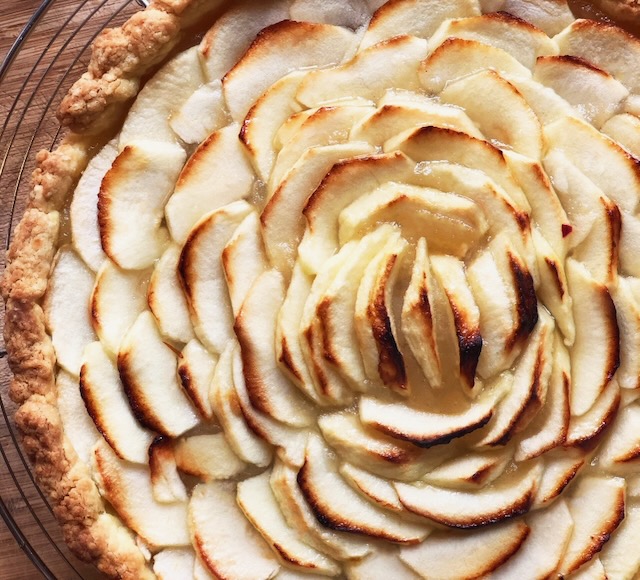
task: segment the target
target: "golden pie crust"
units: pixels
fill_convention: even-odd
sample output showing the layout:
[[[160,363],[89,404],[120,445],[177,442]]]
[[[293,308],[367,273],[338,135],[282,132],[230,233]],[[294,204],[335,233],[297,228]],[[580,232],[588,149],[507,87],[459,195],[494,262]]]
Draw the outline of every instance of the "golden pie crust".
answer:
[[[109,513],[86,465],[81,461],[65,436],[56,403],[56,359],[51,339],[46,330],[42,304],[57,247],[62,212],[97,143],[104,144],[141,88],[143,77],[167,57],[194,24],[218,8],[216,3],[205,0],[153,0],[148,8],[134,15],[123,27],[103,31],[95,40],[88,68],[63,99],[57,116],[68,132],[55,151],[41,151],[37,157],[37,167],[33,175],[33,187],[26,212],[14,232],[1,289],[6,306],[5,337],[9,364],[13,375],[9,395],[20,407],[15,419],[39,484],[51,503],[70,549],[82,560],[94,565],[108,577],[135,580],[155,577],[133,535],[123,522]],[[624,22],[640,19],[640,7],[636,0],[599,0],[602,9],[613,18]]]

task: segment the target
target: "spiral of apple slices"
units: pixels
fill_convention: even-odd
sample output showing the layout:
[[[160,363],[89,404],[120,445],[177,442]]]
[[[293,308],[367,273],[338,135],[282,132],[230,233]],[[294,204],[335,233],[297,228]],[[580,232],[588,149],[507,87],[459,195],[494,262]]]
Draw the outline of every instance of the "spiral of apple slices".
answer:
[[[158,577],[254,579],[326,576],[359,578],[544,578],[548,577],[631,578],[640,566],[640,484],[637,389],[640,385],[640,217],[640,150],[637,140],[640,42],[613,26],[574,19],[562,1],[498,2],[508,12],[487,12],[489,2],[414,0],[331,3],[274,1],[236,4],[218,19],[199,45],[174,57],[144,86],[116,138],[94,157],[77,188],[70,210],[73,245],[61,247],[51,278],[45,310],[59,365],[59,407],[70,440],[119,518],[134,531]]]

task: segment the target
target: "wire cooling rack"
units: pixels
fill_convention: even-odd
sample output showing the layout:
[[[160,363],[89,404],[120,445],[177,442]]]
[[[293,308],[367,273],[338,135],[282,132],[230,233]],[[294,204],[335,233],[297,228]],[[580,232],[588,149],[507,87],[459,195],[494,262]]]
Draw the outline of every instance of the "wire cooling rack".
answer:
[[[15,11],[31,4],[31,12],[25,12],[24,27],[6,53],[0,66],[0,233],[4,247],[8,248],[12,233],[24,210],[30,187],[35,155],[39,149],[54,149],[61,136],[60,127],[55,118],[55,112],[64,94],[87,67],[92,39],[105,27],[120,25],[144,4],[144,0],[39,0],[22,0]],[[37,485],[30,465],[19,444],[19,437],[13,421],[16,407],[8,397],[9,374],[3,342],[0,343],[0,514],[19,546],[33,563],[34,569],[19,572],[10,563],[0,562],[0,578],[4,580],[33,579],[39,576],[49,579],[71,580],[96,578],[95,572],[74,558],[65,546],[50,505]],[[4,251],[0,260],[0,276],[4,270]],[[0,329],[4,324],[4,311],[0,308]]]

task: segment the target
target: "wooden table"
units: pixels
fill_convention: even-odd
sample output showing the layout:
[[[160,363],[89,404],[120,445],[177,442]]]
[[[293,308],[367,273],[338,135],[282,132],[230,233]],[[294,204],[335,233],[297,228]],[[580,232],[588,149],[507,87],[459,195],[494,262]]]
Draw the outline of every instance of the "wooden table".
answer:
[[[21,216],[29,189],[29,176],[33,168],[33,157],[38,149],[51,147],[55,142],[59,127],[53,114],[62,95],[86,67],[88,51],[82,49],[89,45],[94,34],[111,18],[110,25],[119,25],[139,7],[134,0],[20,0],[16,2],[0,1],[0,59],[4,58],[32,15],[44,5],[41,16],[0,83],[0,229],[4,245],[9,231],[16,225],[11,216]],[[0,339],[0,470],[0,513],[4,510],[9,523],[20,538],[21,546],[0,517],[0,580],[32,580],[44,577],[65,580],[96,577],[91,570],[75,560],[65,548],[57,525],[47,504],[32,481],[30,471],[22,460],[12,426],[6,422],[3,413],[11,417],[16,409],[7,396],[9,374],[4,355],[4,342]],[[4,269],[4,252],[0,256],[0,276]],[[0,307],[0,331],[3,327],[4,309]],[[40,558],[44,573],[31,560]],[[14,196],[19,200],[13,210]]]

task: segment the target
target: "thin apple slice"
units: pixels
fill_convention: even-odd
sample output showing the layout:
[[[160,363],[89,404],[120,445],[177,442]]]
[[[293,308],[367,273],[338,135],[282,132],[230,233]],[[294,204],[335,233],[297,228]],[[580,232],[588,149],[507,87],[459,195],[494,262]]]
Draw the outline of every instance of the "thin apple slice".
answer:
[[[395,483],[396,490],[404,506],[411,511],[433,521],[450,527],[463,529],[480,527],[520,515],[529,511],[541,472],[541,466],[537,464],[529,467],[522,465],[514,472],[506,474],[488,487],[481,490],[465,491],[445,489],[429,485],[418,487],[401,483]]]
[[[285,297],[284,282],[280,273],[274,270],[270,270],[259,277],[251,288],[236,319],[234,328],[241,348],[243,371],[247,389],[252,405],[258,410],[286,424],[301,426],[308,425],[311,419],[310,408],[297,390],[276,365],[275,346],[276,319]]]
[[[353,126],[373,111],[373,107],[340,103],[335,106],[320,107],[303,122],[298,129],[282,147],[277,156],[269,181],[269,191],[274,192],[282,185],[289,172],[298,162],[306,151],[311,148],[338,144],[354,140],[349,138],[350,132]]]
[[[618,411],[621,401],[621,395],[619,386],[617,380],[611,380],[592,406],[586,413],[581,416],[572,416],[570,423],[565,445],[569,446],[588,447],[588,444],[602,433],[614,419]]]
[[[400,555],[402,560],[422,577],[435,578],[442,580],[456,580],[460,578],[479,578],[496,571],[504,561],[508,561],[520,548],[526,540],[530,532],[529,526],[522,520],[514,520],[471,531],[453,531],[435,532],[419,546],[401,548]]]
[[[640,555],[636,552],[635,547],[640,539],[640,508],[636,505],[630,505],[625,510],[625,518],[613,536],[600,553],[600,559],[609,578],[631,578],[636,575],[640,566]]]
[[[131,141],[121,152],[103,179],[98,199],[98,219],[103,250],[119,266],[125,269],[146,269],[161,255],[167,245],[168,235],[162,224],[164,207],[175,186],[179,174],[186,159],[184,149],[173,144],[143,140]]]
[[[354,466],[348,463],[342,463],[339,468],[340,473],[351,486],[364,497],[386,509],[399,512],[405,511],[392,484],[386,479],[372,474],[365,470]]]
[[[356,391],[366,390],[367,373],[363,359],[373,358],[373,367],[378,365],[377,357],[364,353],[358,347],[358,320],[359,312],[356,307],[359,294],[359,286],[370,264],[384,252],[390,238],[399,240],[399,234],[388,227],[381,227],[370,234],[363,237],[337,271],[327,289],[322,293],[315,311],[322,337],[324,358],[334,365]],[[369,376],[377,380],[378,374],[375,368]],[[368,344],[373,348],[376,356],[378,350],[375,344]]]
[[[321,432],[326,441],[343,459],[381,476],[410,481],[421,477],[428,466],[420,449],[407,443],[392,438],[365,427],[356,416],[347,412],[340,412],[321,416],[318,421]]]
[[[238,395],[235,388],[233,374],[233,361],[238,344],[231,341],[219,358],[211,384],[210,393],[211,404],[222,426],[228,442],[238,457],[246,462],[262,467],[269,465],[272,459],[272,450],[269,444],[258,437],[248,426],[241,407]]]
[[[370,553],[372,549],[368,539],[354,534],[333,530],[320,523],[304,497],[297,482],[297,470],[277,458],[272,469],[270,482],[271,488],[290,527],[296,530],[304,542],[324,553],[339,560],[352,559],[358,560]]]
[[[461,107],[474,122],[487,139],[502,148],[509,148],[530,158],[539,159],[542,151],[542,136],[540,122],[524,98],[515,87],[492,69],[474,73],[462,79],[449,83],[440,94],[440,98],[445,102]]]
[[[276,136],[283,125],[296,114],[302,111],[302,106],[296,101],[295,96],[302,80],[306,75],[307,71],[294,71],[274,83],[256,102],[249,111],[243,122],[240,134],[240,138],[252,156],[252,162],[258,175],[263,182],[268,183],[277,154],[278,146],[276,142]]]
[[[175,186],[175,190],[166,205],[165,214],[168,227],[172,237],[178,244],[184,244],[195,224],[205,215],[235,201],[248,197],[254,184],[254,175],[251,165],[238,136],[240,125],[232,124],[212,134],[199,145],[182,170]]]
[[[176,143],[178,139],[170,125],[170,118],[200,86],[204,80],[197,49],[194,47],[178,54],[157,72],[153,76],[145,85],[140,92],[128,113],[120,134],[118,143],[120,151],[135,141],[147,139],[162,143]]]
[[[237,499],[238,504],[246,516],[253,524],[283,563],[296,569],[303,571],[318,572],[325,575],[334,576],[340,572],[340,568],[337,563],[300,540],[296,532],[290,528],[277,503],[270,486],[270,473],[266,472],[260,475],[244,481],[238,484]]]
[[[174,546],[186,546],[190,544],[187,518],[187,502],[179,502],[164,504],[154,501],[149,470],[146,466],[133,465],[119,459],[106,443],[100,441],[94,449],[93,465],[99,488],[126,526],[135,531],[147,544],[155,547]]]
[[[335,251],[339,245],[338,234],[338,216],[343,209],[361,196],[368,194],[382,184],[389,181],[404,181],[404,177],[413,175],[415,166],[403,153],[395,152],[390,154],[361,157],[342,161],[335,164],[306,203],[304,213],[308,223],[307,230],[298,250],[300,258],[308,272],[315,273]]]
[[[422,85],[427,92],[433,94],[439,94],[448,82],[458,80],[476,72],[489,69],[488,63],[491,63],[491,68],[501,74],[506,73],[516,76],[526,78],[531,77],[531,72],[507,51],[476,40],[453,37],[448,37],[420,64],[419,77]]]
[[[170,125],[175,134],[186,144],[198,144],[205,140],[211,133],[220,129],[228,123],[228,115],[223,95],[221,82],[217,80],[203,85],[196,89],[180,108],[171,115]]]
[[[311,277],[305,273],[299,263],[295,264],[285,299],[278,315],[276,331],[276,356],[281,368],[300,390],[311,400],[318,404],[322,404],[322,399],[316,389],[313,377],[306,364],[301,343],[304,338],[300,336],[299,329],[305,306],[312,284]]]
[[[196,335],[209,350],[215,353],[221,353],[233,336],[233,315],[222,262],[222,253],[237,227],[253,210],[251,205],[244,201],[236,201],[209,214],[200,221],[190,234],[182,250],[178,270],[189,306]]]
[[[218,358],[207,351],[197,339],[193,339],[183,349],[179,358],[177,371],[182,386],[201,416],[210,422],[214,416],[209,397],[209,389],[215,370]]]
[[[355,303],[355,331],[360,347],[367,376],[375,383],[379,382],[399,393],[406,395],[410,393],[410,389],[405,362],[398,340],[398,332],[393,310],[393,300],[395,284],[401,268],[404,253],[409,245],[396,231],[387,241],[376,257],[368,264],[358,288]]]
[[[481,240],[488,229],[487,222],[475,203],[461,196],[429,188],[391,182],[382,185],[371,193],[356,200],[342,211],[339,218],[339,236],[341,243],[360,237],[381,223],[397,223],[401,226],[403,237],[414,241],[424,236],[434,253],[443,253],[462,257]]]
[[[92,418],[89,414],[82,398],[78,379],[60,368],[56,378],[56,399],[61,420],[66,437],[82,462],[89,464],[93,446],[101,437]]]
[[[559,150],[616,204],[623,210],[633,212],[637,208],[640,195],[640,167],[637,160],[616,143],[585,122],[575,118],[566,118],[544,127],[544,135],[547,147]],[[590,161],[596,157],[602,161],[596,169]],[[606,172],[601,168],[606,167]]]
[[[98,201],[98,196],[103,178],[111,167],[118,154],[117,139],[113,139],[104,146],[89,162],[75,188],[70,206],[70,220],[72,239],[74,248],[90,269],[97,272],[106,257],[102,248],[96,210]]]
[[[184,575],[186,570],[192,571],[196,560],[194,551],[190,548],[169,548],[160,551],[153,556],[153,571],[159,580],[190,580]]]
[[[302,83],[297,95],[298,100],[307,107],[314,107],[326,102],[343,98],[361,97],[368,100],[377,101],[388,87],[402,87],[408,90],[417,90],[420,86],[417,71],[420,61],[427,56],[427,44],[425,40],[405,35],[391,38],[361,51],[348,63],[331,69],[312,71]]]
[[[335,462],[319,436],[312,434],[309,438],[304,464],[298,475],[297,480],[304,496],[316,517],[325,526],[335,530],[363,534],[374,538],[383,539],[402,544],[416,544],[427,536],[430,530],[428,526],[401,519],[395,514],[377,507],[364,499],[346,483],[342,477],[337,474]]]
[[[234,120],[241,122],[253,105],[264,92],[279,79],[293,70],[315,67],[325,67],[340,64],[356,39],[354,33],[344,28],[323,24],[289,21],[285,20],[262,30],[242,58],[223,78],[223,88],[228,107]],[[297,50],[291,52],[291,46],[296,46]]]
[[[614,376],[620,361],[620,339],[615,306],[607,288],[592,278],[583,265],[569,258],[566,263],[570,291],[573,298],[574,319],[576,326],[576,338],[571,354],[572,379],[571,409],[573,415],[581,416],[588,412]]]
[[[189,524],[192,542],[200,560],[216,578],[233,578],[239,580],[254,580],[258,578],[272,578],[280,569],[278,561],[267,544],[246,518],[237,504],[234,485],[215,482],[197,485],[193,490],[188,510]]]
[[[350,139],[355,140],[365,141],[380,148],[389,139],[397,134],[399,126],[405,129],[422,126],[435,126],[446,127],[461,131],[478,138],[482,138],[482,134],[462,109],[429,99],[411,101],[407,99],[394,100],[388,93],[379,102],[379,106],[377,110],[354,125],[351,131]]]
[[[620,366],[616,374],[616,378],[621,387],[627,389],[637,389],[640,385],[640,307],[633,293],[632,287],[628,278],[620,276],[617,280],[617,285],[611,291],[616,310],[617,322],[620,329]]]
[[[240,351],[238,347],[232,354],[232,372],[235,392],[240,411],[249,430],[264,441],[274,446],[279,457],[288,464],[298,468],[303,464],[308,431],[295,428],[278,421],[256,409],[252,404],[246,387]]]
[[[291,17],[293,20],[317,22],[342,26],[356,30],[369,22],[371,15],[371,10],[366,0],[348,0],[345,2],[338,0],[294,0],[291,6]]]
[[[476,453],[469,453],[445,462],[427,473],[421,480],[433,485],[458,489],[471,490],[486,486],[502,475],[512,458],[512,453],[507,450],[499,450]]]
[[[222,262],[234,316],[237,317],[244,302],[253,284],[269,268],[261,232],[259,218],[257,212],[251,212],[239,225],[222,252]]]
[[[361,420],[363,424],[397,439],[410,442],[420,447],[428,448],[434,446],[448,443],[452,440],[466,435],[487,424],[493,414],[492,401],[477,401],[463,413],[446,415],[438,413],[413,409],[399,403],[385,403],[364,396],[360,401],[359,410]]]
[[[177,269],[180,257],[180,248],[173,243],[165,252],[157,263],[150,279],[147,296],[149,307],[155,318],[163,336],[172,341],[185,344],[194,338],[193,330],[189,316],[188,306],[179,281]]]
[[[154,438],[153,434],[140,426],[132,412],[117,370],[116,366],[98,341],[87,346],[84,353],[82,369],[80,375],[80,393],[89,414],[100,432],[119,457],[134,463],[146,463],[148,459],[148,449]]]
[[[458,344],[459,375],[464,385],[469,389],[474,389],[476,370],[482,348],[482,338],[480,332],[480,312],[468,284],[463,262],[451,256],[431,256],[431,265],[434,276],[439,282],[442,287],[450,306],[455,328],[455,332]]]
[[[640,242],[640,218],[637,216],[628,212],[621,212],[622,222],[622,228],[620,233],[619,262],[619,268],[621,273],[627,274],[636,278],[640,278],[640,260],[635,249]]]
[[[640,158],[640,117],[627,113],[622,113],[612,117],[601,127],[601,131],[622,146],[629,152],[637,158]]]
[[[534,71],[534,79],[552,89],[581,113],[585,120],[591,123],[598,129],[619,110],[621,104],[628,96],[629,92],[624,85],[606,72],[587,61],[575,56],[563,55],[541,57],[537,59]]]
[[[374,149],[366,143],[356,142],[313,147],[306,150],[286,175],[270,199],[262,213],[261,218],[266,247],[272,264],[280,271],[286,274],[292,270],[296,255],[298,245],[303,236],[305,224],[302,212],[307,201],[333,166],[343,160],[372,153]]]
[[[585,477],[578,482],[568,502],[569,510],[574,522],[574,530],[561,563],[558,569],[559,573],[566,575],[576,570],[599,552],[622,521],[625,514],[625,481],[620,478]]]
[[[147,299],[149,271],[123,270],[114,264],[110,260],[106,260],[98,272],[90,303],[93,328],[103,344],[113,355],[117,354],[123,337],[137,318],[147,307]]]
[[[83,351],[86,345],[97,339],[92,327],[89,306],[94,282],[94,275],[70,246],[63,246],[56,255],[45,298],[44,311],[57,361],[60,366],[76,377],[79,376]]]
[[[575,580],[608,580],[608,577],[601,561],[599,557],[595,556],[575,572],[570,576]]]
[[[387,3],[377,10],[372,19],[362,41],[361,50],[377,43],[395,36],[401,31],[406,34],[428,39],[445,19],[454,18],[480,15],[478,3],[471,0],[459,0],[444,4],[435,0],[396,0]]]
[[[519,442],[515,457],[517,462],[534,458],[564,443],[568,432],[570,417],[570,405],[571,375],[569,353],[560,336],[556,332],[552,354],[553,360],[545,404],[542,410],[524,433],[523,437]]]
[[[579,57],[605,71],[624,84],[630,92],[637,93],[640,88],[640,75],[636,67],[631,65],[640,55],[640,42],[635,36],[616,26],[591,20],[579,19],[574,22],[553,39],[558,43],[560,54]],[[608,47],[607,51],[598,50],[603,45]]]
[[[416,249],[416,254],[409,286],[404,298],[401,318],[404,337],[430,386],[436,389],[442,385],[442,369],[436,334],[436,320],[437,314],[434,310],[433,290],[434,284],[431,271],[427,244],[424,238],[419,239]]]
[[[501,10],[528,22],[540,29],[550,36],[557,34],[567,26],[571,24],[575,18],[568,4],[554,0],[499,0],[496,2],[489,0],[481,0],[480,3],[484,12],[495,11]]]
[[[543,32],[528,22],[515,17],[505,12],[495,12],[474,17],[447,20],[434,32],[429,41],[430,48],[434,49],[447,39],[452,37],[478,41],[503,50],[509,53],[528,69],[532,70],[538,56],[558,53],[558,49],[555,43]]]
[[[580,472],[585,465],[587,457],[584,451],[567,447],[561,447],[545,455],[545,468],[536,491],[534,503],[534,508],[546,507],[559,497]]]
[[[515,367],[511,386],[507,393],[497,405],[492,422],[488,425],[487,429],[478,445],[504,445],[519,431],[525,428],[545,404],[549,381],[552,370],[552,354],[554,343],[554,322],[550,315],[541,309],[539,322]]]
[[[401,151],[417,162],[432,161],[446,161],[482,171],[508,194],[508,199],[521,211],[527,211],[529,207],[527,200],[519,186],[515,181],[506,163],[503,153],[491,143],[451,129],[431,126],[413,129],[403,132],[388,141],[384,147],[385,151]]]
[[[636,406],[629,406],[620,410],[614,424],[610,427],[608,438],[600,449],[599,458],[599,464],[610,473],[627,474],[636,470],[640,453],[640,438],[635,427],[640,416],[640,408]]]
[[[406,580],[419,580],[422,576],[414,573],[400,558],[397,548],[389,548],[377,547],[376,552],[360,561],[347,562],[346,567],[346,576],[348,580],[385,580],[389,578],[396,578]]]
[[[178,360],[175,352],[164,343],[154,319],[150,312],[143,312],[124,337],[118,356],[118,369],[129,401],[139,421],[145,426],[162,434],[176,437],[199,424],[199,419],[179,383],[177,373]]]
[[[157,437],[149,447],[148,458],[151,482],[155,501],[165,504],[188,501],[188,496],[186,488],[178,472],[174,450],[174,441],[163,437]]]
[[[229,479],[235,477],[245,469],[246,464],[238,458],[227,442],[223,433],[213,434],[195,435],[179,439],[174,443],[174,452],[176,465],[182,472],[205,481]]]
[[[506,580],[514,578],[543,578],[551,576],[561,560],[573,529],[573,520],[564,500],[558,500],[546,509],[533,512],[525,519],[530,531],[526,539],[517,552],[496,570],[492,573],[491,578],[497,580]]]

